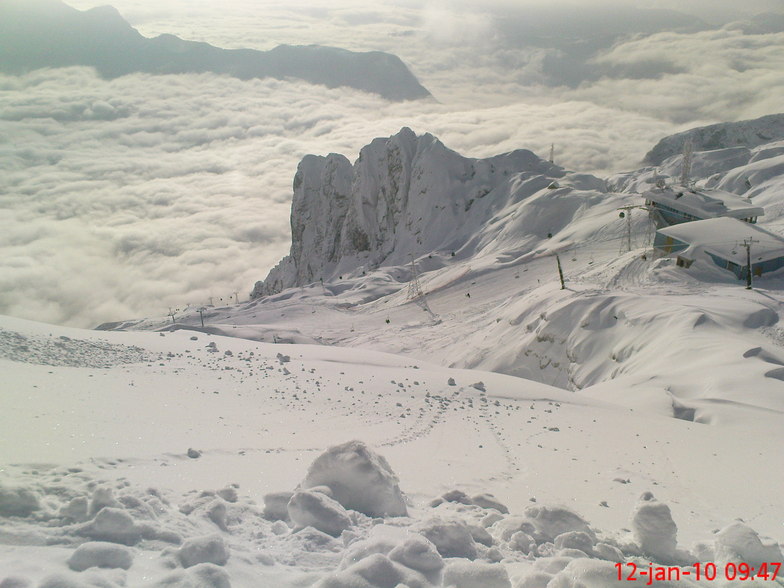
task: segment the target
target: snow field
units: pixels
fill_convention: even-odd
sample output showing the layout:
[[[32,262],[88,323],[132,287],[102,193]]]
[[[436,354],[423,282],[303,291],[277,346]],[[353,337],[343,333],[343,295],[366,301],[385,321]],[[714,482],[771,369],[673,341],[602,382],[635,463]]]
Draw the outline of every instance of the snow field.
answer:
[[[86,351],[88,343],[138,347],[149,361],[97,368],[54,365],[35,354],[3,360],[2,431],[14,431],[0,446],[0,581],[5,586],[398,586],[527,586],[545,580],[555,586],[599,585],[613,575],[613,562],[672,555],[671,521],[677,526],[675,557],[680,566],[694,562],[678,558],[700,540],[700,554],[728,557],[777,557],[775,541],[782,514],[776,468],[735,475],[738,463],[757,463],[781,441],[768,430],[742,430],[747,442],[739,445],[724,429],[632,410],[536,383],[498,374],[444,368],[398,356],[320,346],[272,345],[183,331],[164,333],[100,333],[59,329],[11,319],[2,319],[2,328],[30,338],[67,335]],[[669,510],[672,521],[656,510],[634,524],[639,497],[650,490]],[[747,502],[749,483],[756,485],[754,505]]]

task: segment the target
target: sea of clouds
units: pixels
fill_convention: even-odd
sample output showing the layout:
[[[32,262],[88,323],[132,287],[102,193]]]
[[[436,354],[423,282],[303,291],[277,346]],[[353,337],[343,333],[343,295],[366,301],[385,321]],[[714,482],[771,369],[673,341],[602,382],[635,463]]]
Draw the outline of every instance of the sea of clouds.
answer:
[[[299,159],[308,153],[342,152],[352,160],[373,137],[393,134],[403,126],[437,135],[446,145],[468,156],[482,157],[524,147],[546,156],[554,143],[557,163],[572,169],[603,174],[634,168],[659,137],[700,124],[756,117],[781,110],[780,96],[784,94],[784,33],[763,31],[753,21],[707,26],[685,32],[664,31],[613,42],[587,59],[577,59],[566,43],[534,48],[507,31],[527,14],[502,2],[486,4],[395,2],[235,2],[118,0],[112,4],[147,37],[166,32],[220,46],[268,49],[281,43],[334,45],[356,50],[386,50],[400,55],[437,100],[395,104],[351,89],[327,89],[294,81],[242,80],[208,74],[170,76],[130,75],[107,82],[86,67],[36,71],[23,76],[0,76],[0,313],[81,327],[132,317],[167,314],[169,308],[246,298],[250,289],[288,251],[291,184]],[[99,3],[80,0],[70,4],[84,9]]]

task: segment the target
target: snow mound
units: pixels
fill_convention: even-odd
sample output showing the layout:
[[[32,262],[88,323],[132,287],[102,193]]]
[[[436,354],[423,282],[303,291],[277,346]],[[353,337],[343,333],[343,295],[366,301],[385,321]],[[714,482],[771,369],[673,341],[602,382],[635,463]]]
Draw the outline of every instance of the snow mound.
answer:
[[[562,507],[538,506],[531,506],[525,510],[525,516],[533,525],[535,529],[534,538],[540,543],[547,541],[554,541],[557,536],[571,531],[582,532],[592,537],[594,534],[587,523],[581,516],[566,508]]]
[[[570,531],[560,534],[555,538],[554,543],[556,549],[568,549],[579,550],[589,555],[593,553],[595,539],[587,533],[579,531]]]
[[[380,553],[376,553],[365,558],[343,571],[329,575],[316,584],[316,588],[394,588],[402,585],[411,588],[430,588],[434,586],[419,573],[393,561],[388,557]]]
[[[677,526],[673,520],[669,506],[656,500],[650,492],[646,492],[641,497],[633,513],[632,528],[635,539],[641,548],[643,553],[661,563],[668,563],[674,561],[677,542]]]
[[[433,518],[416,525],[414,529],[435,545],[440,555],[444,557],[459,557],[473,560],[478,556],[476,541],[475,543],[469,526],[460,519],[446,520],[438,518]]]
[[[372,517],[387,516],[407,516],[407,510],[402,493],[398,485],[398,479],[385,458],[377,454],[359,440],[350,442],[329,448],[312,463],[304,480],[300,485],[303,490],[323,485],[327,486],[332,490],[334,497],[344,508],[357,511]]]
[[[179,570],[170,574],[154,584],[149,588],[231,588],[229,575],[226,571],[214,564],[208,563],[200,563],[186,570]]]
[[[178,552],[178,557],[184,568],[189,568],[202,563],[209,563],[221,566],[225,565],[229,558],[229,551],[223,539],[220,535],[215,534],[207,536],[195,537],[186,540]]]
[[[288,520],[288,504],[294,493],[289,491],[271,493],[264,495],[264,517],[270,520]]]
[[[428,577],[431,581],[435,582],[444,566],[444,562],[435,545],[423,536],[417,535],[413,535],[389,552],[390,559],[419,572]]]
[[[142,539],[143,528],[135,523],[134,519],[125,510],[109,507],[105,507],[99,511],[93,520],[83,525],[77,532],[80,535],[99,541],[104,541],[129,545],[134,545]]]
[[[340,503],[323,493],[315,491],[298,491],[293,495],[288,504],[288,513],[291,520],[298,528],[312,527],[318,530],[333,536],[338,536],[352,525],[351,520],[347,512]]]
[[[67,562],[68,565],[72,570],[81,572],[92,567],[129,569],[133,563],[133,552],[128,548],[117,544],[102,542],[89,542],[81,545],[76,549]]]
[[[449,564],[444,573],[443,587],[448,588],[513,588],[504,565],[484,563],[458,561]]]
[[[780,546],[772,540],[762,539],[753,529],[742,523],[735,522],[721,530],[717,535],[715,543],[715,553],[716,561],[723,562],[743,562],[756,567],[765,562],[780,562],[784,558]]]
[[[27,517],[40,508],[39,498],[34,492],[24,487],[4,487],[0,486],[0,516],[6,516]]]

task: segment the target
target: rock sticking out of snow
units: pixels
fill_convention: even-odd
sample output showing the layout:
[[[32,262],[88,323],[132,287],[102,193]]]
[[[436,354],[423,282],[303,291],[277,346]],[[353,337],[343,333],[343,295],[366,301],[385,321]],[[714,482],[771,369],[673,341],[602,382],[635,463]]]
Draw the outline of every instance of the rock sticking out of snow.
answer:
[[[473,562],[466,562],[458,561],[449,564],[446,568],[444,573],[443,586],[449,588],[511,588],[511,583],[507,571],[503,565]]]
[[[100,542],[89,542],[81,545],[76,549],[67,562],[68,565],[72,570],[81,572],[92,567],[129,569],[133,562],[133,553],[129,548],[112,543]]]
[[[407,510],[402,493],[398,485],[398,480],[385,458],[377,454],[360,441],[352,441],[341,445],[331,447],[314,461],[300,487],[304,489],[325,485],[330,488],[336,500],[346,509],[355,510],[372,517],[387,516],[407,516]]]
[[[292,522],[299,528],[311,527],[328,534],[337,537],[346,529],[351,526],[351,520],[347,512],[339,502],[320,492],[304,491],[295,492],[288,504],[288,513]]]
[[[223,539],[220,535],[215,534],[201,537],[194,537],[186,540],[182,546],[178,551],[178,556],[183,567],[188,568],[199,564],[208,563],[222,566],[226,564],[229,558],[229,551]]]
[[[650,492],[646,492],[641,497],[634,511],[632,521],[632,529],[635,539],[645,555],[654,559],[660,563],[668,563],[674,561],[677,542],[677,527],[672,518],[671,511],[667,505],[656,500]]]

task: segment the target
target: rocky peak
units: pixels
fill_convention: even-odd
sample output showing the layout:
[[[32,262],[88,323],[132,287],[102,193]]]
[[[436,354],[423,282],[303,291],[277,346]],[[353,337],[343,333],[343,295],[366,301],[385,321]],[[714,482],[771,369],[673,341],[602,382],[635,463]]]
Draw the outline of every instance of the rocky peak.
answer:
[[[306,156],[299,165],[294,179],[291,221],[292,243],[290,254],[275,267],[264,281],[256,284],[253,296],[269,295],[290,287],[328,279],[360,268],[371,270],[383,265],[405,264],[413,257],[436,251],[457,252],[466,245],[497,211],[519,195],[519,186],[526,185],[525,193],[547,187],[554,178],[564,176],[563,170],[524,149],[486,159],[466,158],[451,150],[429,133],[419,136],[407,127],[390,137],[376,139],[362,149],[353,166],[343,155]]]

